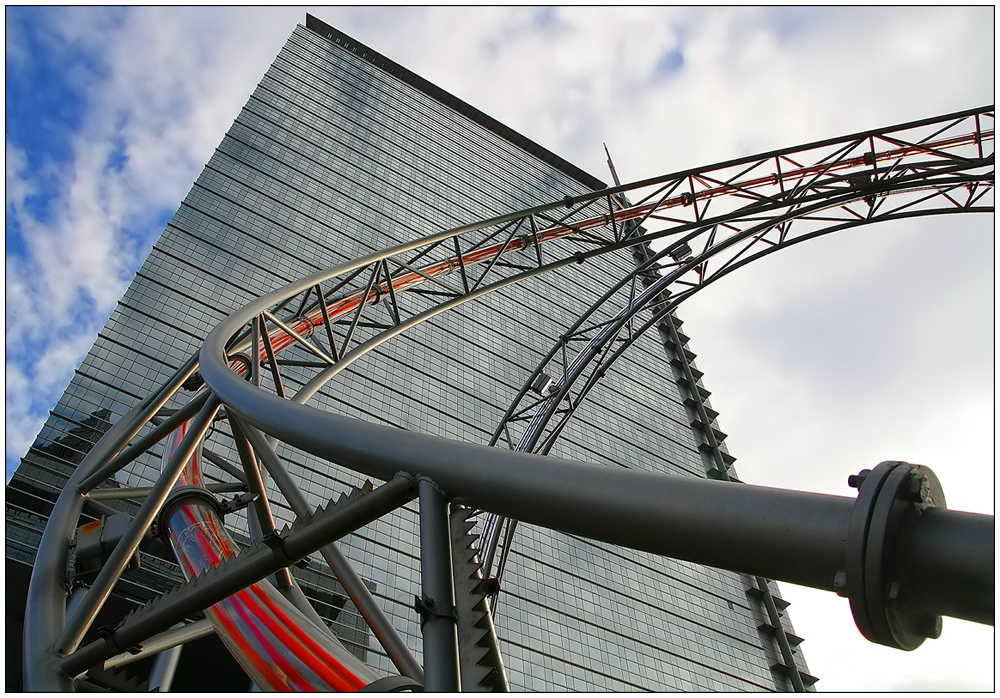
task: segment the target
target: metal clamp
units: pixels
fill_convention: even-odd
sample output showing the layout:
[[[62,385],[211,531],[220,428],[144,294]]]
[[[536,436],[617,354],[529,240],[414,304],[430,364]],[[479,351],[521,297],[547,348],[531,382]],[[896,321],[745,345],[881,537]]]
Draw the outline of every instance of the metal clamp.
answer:
[[[253,363],[250,357],[244,353],[239,353],[231,355],[227,355],[227,359],[231,362],[235,362],[241,364],[244,369],[244,378],[249,382],[252,378],[252,365]]]
[[[415,597],[415,602],[413,608],[420,614],[421,620],[421,629],[429,618],[446,618],[457,623],[457,612],[455,606],[450,604],[443,606],[438,605],[436,601],[425,594]]]
[[[402,692],[406,691],[413,692],[423,692],[423,685],[419,682],[409,677],[403,676],[386,676],[375,681],[359,689],[358,692],[370,692],[381,693]]]
[[[203,487],[195,485],[185,485],[176,488],[169,494],[150,528],[154,537],[165,535],[168,529],[166,522],[177,506],[191,499],[197,499],[213,508],[222,519],[224,512],[218,500],[213,494]]]
[[[900,649],[913,650],[928,638],[938,638],[941,632],[941,616],[923,610],[918,604],[907,604],[905,582],[906,561],[903,557],[912,523],[927,509],[933,507],[947,508],[939,480],[929,468],[908,463],[887,461],[849,478],[848,484],[860,490],[849,525],[845,573],[842,581],[858,630],[871,641]]]
[[[246,492],[227,500],[223,500],[219,505],[220,510],[223,515],[233,513],[249,506],[259,497],[251,492]]]
[[[289,566],[294,566],[300,569],[305,569],[309,567],[311,563],[308,557],[297,559],[288,554],[284,544],[287,537],[282,535],[277,530],[273,530],[263,535],[261,541],[273,551],[280,560],[284,561]]]

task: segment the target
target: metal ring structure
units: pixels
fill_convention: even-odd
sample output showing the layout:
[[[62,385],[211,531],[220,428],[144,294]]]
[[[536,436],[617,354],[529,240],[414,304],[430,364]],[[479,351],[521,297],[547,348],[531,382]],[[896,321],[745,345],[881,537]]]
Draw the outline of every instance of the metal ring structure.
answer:
[[[960,212],[993,212],[984,200],[993,187],[992,129],[982,129],[982,122],[993,118],[992,106],[739,159],[566,199],[405,243],[310,276],[254,301],[222,322],[208,337],[198,359],[109,430],[73,475],[56,504],[43,537],[29,591],[28,614],[46,619],[25,633],[26,678],[30,690],[67,690],[79,671],[122,650],[111,640],[78,647],[100,604],[65,621],[65,566],[80,510],[94,475],[114,476],[108,465],[198,366],[212,398],[204,410],[206,430],[219,404],[242,425],[391,484],[400,471],[433,480],[438,490],[454,501],[516,517],[520,510],[501,497],[489,498],[489,467],[477,475],[436,469],[424,458],[408,459],[414,447],[445,449],[458,460],[469,446],[437,439],[426,442],[393,432],[384,453],[377,453],[380,435],[396,431],[325,413],[302,404],[352,362],[398,334],[466,301],[560,268],[656,240],[666,241],[667,249],[642,269],[649,274],[667,272],[592,337],[587,349],[564,375],[555,394],[538,411],[533,445],[587,364],[604,353],[575,404],[625,349],[609,350],[622,328],[633,329],[629,344],[690,294],[761,256],[822,234],[887,220]],[[246,574],[266,576],[289,562],[287,553],[260,551],[224,567],[199,589],[228,589],[219,579],[244,579]],[[277,354],[294,345],[316,359],[293,364],[320,370],[291,400],[285,399]],[[357,524],[416,496],[394,489],[356,500],[349,520]],[[404,291],[422,292],[428,282],[448,292],[445,302],[405,315],[397,299]],[[142,632],[160,632],[186,617],[179,599],[191,583],[161,605],[162,612]],[[394,323],[362,340],[364,310],[379,301],[390,304]],[[311,517],[302,509],[293,533],[329,521],[328,530],[343,531],[343,515],[331,510]],[[249,382],[233,371],[233,358],[247,349],[261,361],[252,363]],[[533,251],[538,265],[497,264],[506,255]],[[247,433],[252,452],[265,462],[268,449],[259,434]],[[842,501],[825,505],[830,521],[848,521]],[[275,393],[260,388],[259,363],[269,365]],[[631,322],[641,309],[655,307],[654,317],[636,331]],[[456,255],[419,263],[451,240]],[[330,541],[317,533],[295,550],[318,549]],[[542,369],[540,364],[508,411],[508,420]],[[338,341],[330,321],[350,317],[349,329]],[[614,542],[657,551],[659,546],[623,536]],[[833,589],[833,574],[815,572],[814,586]],[[527,463],[540,456],[509,454],[495,462]],[[652,234],[640,231],[640,223],[666,224]],[[149,524],[137,522],[131,537],[137,542]],[[596,303],[570,332],[577,332],[600,305]],[[636,205],[625,205],[623,196],[631,191],[641,197]],[[120,571],[106,575],[104,594],[109,592]],[[328,349],[317,346],[318,328],[325,330]],[[710,272],[709,263],[729,252],[732,256]],[[300,298],[298,313],[277,317]],[[407,663],[386,647],[402,672]],[[648,482],[636,472],[618,479]],[[554,518],[536,517],[538,525],[553,525]],[[545,361],[554,358],[565,342],[556,344]],[[163,499],[173,480],[161,480]],[[491,462],[505,452],[489,448]],[[655,305],[677,287],[669,303]],[[245,572],[256,559],[269,561]],[[441,279],[459,276],[460,286]],[[685,261],[682,250],[699,252]],[[634,275],[616,290],[636,282]]]

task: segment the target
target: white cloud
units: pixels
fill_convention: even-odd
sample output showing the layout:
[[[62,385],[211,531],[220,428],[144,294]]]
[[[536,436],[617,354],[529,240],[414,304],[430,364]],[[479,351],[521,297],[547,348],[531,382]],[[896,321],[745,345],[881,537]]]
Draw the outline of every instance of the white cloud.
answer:
[[[5,447],[6,457],[16,463],[18,459],[24,455],[44,423],[46,414],[38,416],[32,414],[31,395],[31,383],[19,366],[8,361],[5,365]]]
[[[914,651],[906,652],[866,642],[853,624],[847,599],[821,591],[781,584],[782,595],[793,604],[789,608],[797,633],[807,639],[802,645],[812,673],[821,679],[816,686],[822,692],[930,692],[991,691],[994,687],[992,648],[994,644],[993,627],[948,618],[944,619],[942,638],[926,641]]]
[[[27,163],[24,151],[5,139],[5,187],[6,205],[9,214],[17,216],[23,208],[25,199],[33,193],[35,188],[26,171]]]
[[[761,151],[984,104],[993,101],[993,8],[557,8],[329,8],[315,14],[608,182],[601,141],[607,141],[624,182]],[[896,444],[940,473],[952,505],[983,511],[991,503],[993,402],[988,383],[992,349],[992,245],[973,244],[958,255],[952,220],[935,220],[896,234],[866,230],[803,246],[742,270],[681,309],[742,478],[848,495],[845,476],[882,459],[900,457]],[[303,12],[291,8],[110,10],[78,8],[46,12],[44,38],[89,100],[70,166],[26,172],[18,146],[7,143],[7,207],[25,231],[31,258],[20,264],[7,259],[7,456],[23,454],[51,405],[30,399],[36,390],[54,397],[160,230],[159,217],[176,206]],[[824,689],[879,690],[907,687],[913,668],[859,639],[842,600],[824,595],[837,617],[808,612],[808,599],[792,607],[808,658]],[[928,659],[940,687],[959,680],[945,668],[991,667],[993,638],[970,635],[963,660]],[[24,210],[25,197],[58,176],[59,197],[53,221],[41,225]],[[6,45],[9,66],[29,58],[9,25]],[[684,63],[666,78],[655,76],[661,58],[677,50]],[[914,294],[927,279],[921,302],[904,305],[899,288]],[[961,235],[993,235],[990,220]],[[889,273],[901,266],[924,274],[916,279]],[[964,631],[946,625],[944,641]],[[913,247],[940,255],[913,258]],[[864,347],[850,341],[864,332]],[[106,166],[120,153],[121,167]],[[797,312],[801,327],[787,326]]]
[[[66,64],[66,73],[86,98],[80,129],[71,135],[69,163],[44,162],[33,172],[26,171],[24,155],[17,146],[7,142],[7,209],[22,231],[28,258],[7,261],[6,331],[8,356],[16,357],[32,389],[29,400],[11,393],[24,388],[24,381],[14,380],[7,385],[7,457],[16,459],[37,432],[38,426],[127,286],[162,227],[164,215],[176,207],[286,37],[275,33],[267,19],[279,11],[264,10],[252,18],[219,11],[154,8],[132,11],[71,7],[65,14],[46,13],[40,18],[48,23],[39,40]],[[25,198],[38,191],[55,194],[50,219],[38,222],[24,206]]]
[[[741,271],[680,308],[693,343],[742,477],[751,481],[847,495],[846,475],[886,459],[905,458],[934,467],[955,507],[992,512],[992,399],[988,377],[992,343],[992,222],[940,219],[889,230],[876,227],[812,242]],[[992,102],[992,9],[980,8],[805,9],[785,25],[773,21],[781,9],[642,10],[642,31],[625,18],[601,22],[602,12],[579,8],[556,12],[556,32],[510,33],[492,59],[472,60],[462,84],[457,94],[610,182],[599,142],[607,140],[621,177],[627,181],[752,153],[971,107]],[[922,653],[943,677],[935,685],[963,686],[932,647],[957,644],[982,668],[991,666],[993,644],[964,637],[964,624],[947,622],[946,637],[910,655],[872,647],[854,629],[846,603],[830,599],[840,631],[830,631],[830,615],[809,616],[798,602],[792,610],[822,688],[849,690],[892,686],[889,680],[909,678]],[[684,63],[669,79],[646,85],[656,51],[624,53],[620,46],[657,41],[659,51],[680,50]],[[559,59],[575,51],[581,62],[605,74],[582,80]],[[958,227],[980,237],[980,244],[941,235]],[[974,685],[991,687],[993,678],[985,672]],[[805,328],[788,325],[795,313],[812,334]],[[913,248],[924,254],[918,267]]]

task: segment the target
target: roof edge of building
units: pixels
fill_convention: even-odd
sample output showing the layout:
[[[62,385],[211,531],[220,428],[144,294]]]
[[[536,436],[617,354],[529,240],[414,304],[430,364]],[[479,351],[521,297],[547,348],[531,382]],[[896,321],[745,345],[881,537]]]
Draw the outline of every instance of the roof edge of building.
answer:
[[[307,13],[305,26],[309,30],[349,51],[484,127],[546,163],[554,167],[595,191],[607,188],[607,184],[476,108],[369,47],[312,15]]]

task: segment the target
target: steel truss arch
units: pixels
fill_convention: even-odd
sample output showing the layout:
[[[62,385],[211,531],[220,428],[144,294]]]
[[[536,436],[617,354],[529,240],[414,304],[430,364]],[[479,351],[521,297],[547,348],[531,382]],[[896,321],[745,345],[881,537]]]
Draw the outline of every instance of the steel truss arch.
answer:
[[[417,496],[412,476],[430,479],[451,500],[516,517],[525,513],[513,499],[490,491],[490,482],[508,463],[529,469],[547,470],[546,458],[413,436],[323,412],[301,404],[353,361],[403,331],[463,302],[560,268],[662,238],[675,255],[703,235],[711,242],[691,262],[672,264],[677,280],[690,273],[710,282],[725,274],[708,271],[707,249],[724,250],[743,240],[768,249],[792,244],[787,224],[794,220],[843,227],[941,212],[993,211],[981,201],[992,189],[992,153],[983,150],[994,134],[980,123],[993,115],[989,107],[740,159],[567,199],[401,244],[310,276],[267,295],[231,315],[211,333],[196,360],[109,431],[73,475],[55,507],[41,543],[29,593],[28,613],[46,620],[25,635],[26,679],[31,690],[68,689],[78,673],[185,618],[195,605],[216,603],[241,583],[249,584],[282,569],[298,556],[330,544],[335,537]],[[286,474],[261,433],[388,483],[348,505],[351,515],[334,507],[314,513],[303,505],[293,483],[277,482],[297,518],[289,532],[263,532],[276,537],[154,604],[103,640],[79,646],[93,618],[166,500],[176,475],[162,478],[116,549],[99,585],[65,621],[66,565],[81,506],[91,490],[150,445],[145,438],[128,445],[199,365],[210,394],[196,419],[203,434],[222,405],[245,466],[244,487],[260,497],[258,461],[279,481]],[[420,449],[444,449],[448,463],[471,457],[493,464],[481,474],[441,467],[413,452]],[[376,629],[378,617],[366,618],[401,673],[420,671]],[[285,399],[287,375],[318,369],[292,400]],[[648,221],[668,223],[664,230],[634,235],[625,227]],[[616,542],[666,554],[659,546],[615,533]],[[891,196],[915,197],[896,208],[876,213]],[[646,193],[636,205],[622,206],[617,197],[628,192]],[[768,252],[764,249],[729,265],[727,272]],[[738,220],[747,230],[719,240],[720,231],[733,230]],[[191,457],[201,440],[192,436],[182,448]],[[282,350],[304,352],[303,359],[278,359]],[[830,521],[843,519],[837,505],[830,505]],[[542,525],[554,525],[552,518],[534,517]],[[953,135],[974,121],[973,132]],[[323,549],[335,569],[337,556]],[[638,294],[648,305],[655,294]],[[619,324],[626,327],[638,308]],[[534,498],[529,486],[520,496]],[[840,218],[829,220],[834,206]],[[267,520],[266,506],[257,518]]]
[[[732,260],[696,284],[689,285],[671,296],[671,285],[723,250],[711,248],[675,269],[673,273],[659,277],[638,294],[632,292],[628,302],[611,321],[595,322],[589,329],[584,323],[601,304],[614,302],[616,296],[654,267],[658,261],[670,256],[670,249],[664,249],[637,267],[633,275],[622,280],[598,301],[561,336],[525,381],[491,438],[490,445],[495,446],[505,440],[510,450],[547,455],[578,408],[611,367],[645,333],[660,326],[684,300],[747,264],[796,244],[822,236],[871,224],[931,215],[947,215],[970,211],[986,212],[991,209],[968,209],[964,211],[947,208],[916,213],[903,212],[834,224],[827,228],[796,237],[787,237],[748,256]],[[515,522],[506,522],[501,517],[488,516],[484,531],[484,573],[498,583],[490,600],[496,601],[505,559],[510,550]],[[564,360],[566,348],[573,339],[587,342],[568,363]],[[510,425],[527,420],[527,425],[515,443],[510,434]],[[546,382],[548,389],[542,397],[529,397],[534,387]],[[652,315],[635,326],[635,319],[645,310]],[[503,551],[496,570],[491,566],[500,547]],[[558,364],[551,379],[546,371],[552,364]],[[721,469],[717,477],[730,479],[726,469]],[[758,231],[776,224],[766,223],[759,226]],[[587,331],[597,333],[588,341]],[[548,424],[558,415],[555,427]],[[755,235],[751,230],[743,238]],[[506,523],[506,533],[500,533]]]

